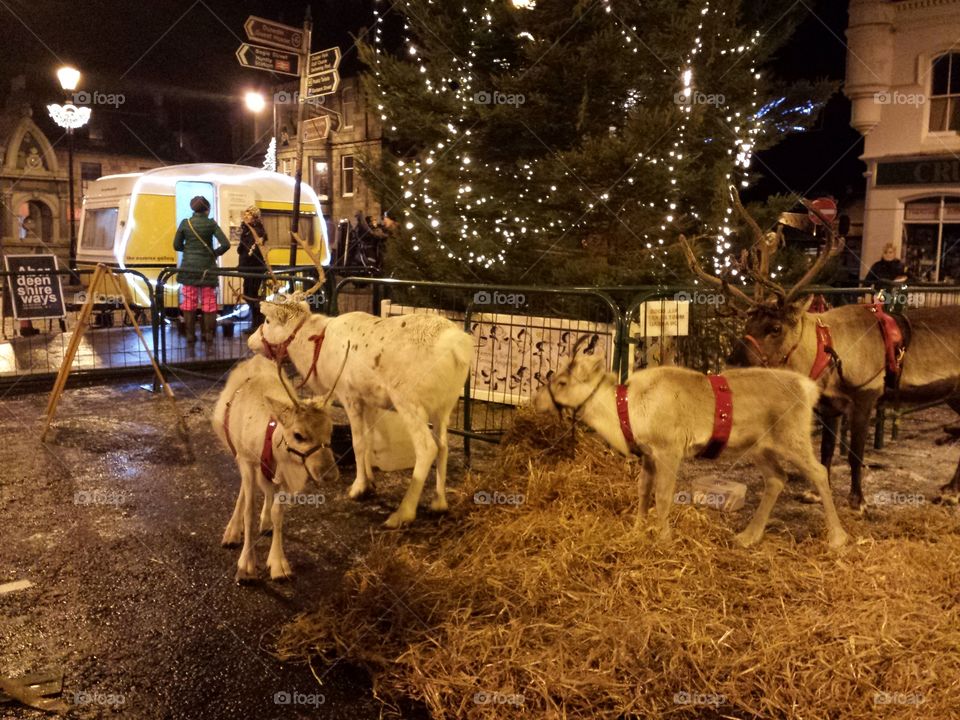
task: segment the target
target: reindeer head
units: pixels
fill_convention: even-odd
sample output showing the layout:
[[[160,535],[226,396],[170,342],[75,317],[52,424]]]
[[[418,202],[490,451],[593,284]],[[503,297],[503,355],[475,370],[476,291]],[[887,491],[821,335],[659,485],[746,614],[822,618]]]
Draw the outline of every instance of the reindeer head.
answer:
[[[811,298],[803,296],[805,288],[816,278],[830,259],[843,251],[843,239],[837,236],[830,222],[804,198],[800,200],[809,210],[820,218],[828,234],[827,245],[804,275],[787,290],[769,278],[770,259],[781,241],[779,234],[763,232],[756,222],[743,207],[735,190],[730,187],[734,205],[750,229],[755,241],[750,251],[744,251],[739,268],[755,282],[754,293],[752,297],[729,283],[728,278],[711,276],[700,265],[690,243],[681,234],[680,243],[692,271],[703,281],[719,288],[726,294],[733,308],[738,304],[746,311],[739,313],[747,318],[745,334],[729,360],[732,364],[772,366],[784,365],[798,342],[802,328],[801,321],[811,302]]]
[[[266,396],[265,400],[272,414],[278,420],[278,429],[282,434],[278,457],[287,456],[287,465],[297,469],[292,472],[288,469],[285,476],[295,482],[296,487],[290,487],[295,492],[301,490],[307,479],[337,480],[339,474],[330,444],[333,425],[324,401],[312,400],[304,401],[298,399],[294,401],[281,400]]]
[[[547,383],[541,387],[533,400],[533,408],[539,412],[551,412],[561,413],[563,408],[579,409],[593,396],[607,374],[602,354],[583,354],[591,351],[599,339],[597,335],[579,337],[572,350],[571,359],[564,369],[552,375]],[[580,346],[588,340],[590,344],[580,353]]]

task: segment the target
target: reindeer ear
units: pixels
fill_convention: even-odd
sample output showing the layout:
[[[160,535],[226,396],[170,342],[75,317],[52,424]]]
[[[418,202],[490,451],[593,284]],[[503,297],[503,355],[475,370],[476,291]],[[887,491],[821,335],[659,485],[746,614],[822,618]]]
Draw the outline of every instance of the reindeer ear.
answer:
[[[815,298],[812,294],[803,299],[788,304],[787,309],[789,316],[793,318],[798,318],[808,312]]]
[[[287,400],[282,400],[268,396],[263,397],[270,411],[272,417],[277,419],[280,423],[285,425],[289,423],[295,407]]]
[[[590,355],[582,354],[577,357],[576,361],[573,365],[572,372],[573,376],[578,380],[583,381],[589,380],[604,370],[603,365],[604,359],[600,354]]]

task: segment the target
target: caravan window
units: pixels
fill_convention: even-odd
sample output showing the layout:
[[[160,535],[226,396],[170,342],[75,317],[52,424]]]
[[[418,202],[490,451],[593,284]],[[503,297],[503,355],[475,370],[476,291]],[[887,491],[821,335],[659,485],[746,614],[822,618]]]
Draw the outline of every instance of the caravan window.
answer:
[[[86,250],[112,250],[114,243],[118,218],[118,207],[89,209],[85,212],[82,238],[81,243],[82,248]]]
[[[292,213],[276,211],[261,210],[261,219],[268,239],[269,247],[273,249],[280,247],[289,247]],[[299,229],[301,238],[312,247],[315,213],[302,213],[300,217]]]

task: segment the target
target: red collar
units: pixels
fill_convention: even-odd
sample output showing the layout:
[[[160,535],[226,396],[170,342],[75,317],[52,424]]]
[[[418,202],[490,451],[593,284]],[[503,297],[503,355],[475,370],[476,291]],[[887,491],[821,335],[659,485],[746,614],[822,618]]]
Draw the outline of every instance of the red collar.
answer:
[[[308,318],[304,317],[289,336],[282,343],[273,344],[267,341],[261,328],[262,343],[264,350],[264,355],[269,359],[273,360],[279,364],[285,360],[288,354],[288,348]]]
[[[312,362],[309,371],[298,387],[299,390],[304,387],[310,379],[311,377],[316,375],[318,358],[321,351],[325,333],[325,328],[321,333],[309,337],[308,340],[314,343],[314,348]]]
[[[721,375],[710,375],[706,377],[710,381],[715,400],[713,432],[707,446],[699,453],[699,457],[707,459],[716,459],[726,447],[732,430],[732,417],[733,405],[732,392],[726,379]]]
[[[260,461],[261,470],[265,478],[268,482],[272,482],[275,474],[275,467],[273,451],[273,438],[277,425],[277,420],[272,418],[267,423]]]
[[[636,453],[637,446],[630,422],[628,410],[627,385],[616,385],[616,407],[621,429],[627,444],[628,448],[631,453]]]

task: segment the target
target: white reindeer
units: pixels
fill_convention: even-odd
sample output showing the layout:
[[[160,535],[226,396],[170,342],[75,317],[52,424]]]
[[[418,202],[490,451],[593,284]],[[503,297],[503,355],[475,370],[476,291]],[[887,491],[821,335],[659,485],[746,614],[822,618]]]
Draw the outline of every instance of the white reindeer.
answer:
[[[349,346],[351,355],[336,390],[336,396],[345,409],[350,421],[357,473],[348,495],[355,499],[366,493],[373,480],[371,456],[372,432],[383,410],[396,410],[413,442],[416,459],[412,479],[400,505],[385,522],[386,527],[397,528],[414,520],[427,474],[436,460],[436,497],[431,504],[433,511],[447,510],[445,486],[448,454],[447,430],[450,417],[468,375],[474,349],[472,337],[450,321],[432,313],[381,318],[358,311],[334,317],[311,313],[308,303],[294,300],[283,303],[264,303],[265,323],[248,339],[249,348],[281,362],[288,355],[311,391],[318,394],[331,391],[339,360]]]
[[[273,532],[267,564],[271,579],[278,580],[292,577],[292,571],[284,553],[282,531],[284,504],[278,500],[277,494],[293,495],[302,491],[308,479],[316,480],[322,476],[335,480],[338,474],[330,444],[332,423],[325,408],[326,401],[302,401],[297,398],[285,376],[276,364],[261,356],[255,356],[238,364],[231,373],[214,409],[212,424],[215,432],[225,446],[235,457],[241,476],[241,486],[233,514],[224,532],[222,543],[224,547],[234,547],[240,543],[242,530],[243,547],[238,561],[237,582],[253,580],[257,577],[254,543],[254,491],[258,486],[265,497],[260,519],[260,533]]]
[[[705,450],[714,432],[715,397],[707,376],[688,369],[669,367],[652,368],[632,373],[627,379],[625,396],[632,440],[629,444],[618,412],[615,374],[606,372],[599,355],[577,355],[575,346],[572,362],[545,385],[533,399],[536,410],[560,412],[560,408],[572,408],[575,416],[597,431],[617,451],[642,457],[637,524],[643,521],[649,508],[651,491],[655,492],[659,537],[668,539],[671,533],[668,521],[680,462]],[[746,528],[735,537],[742,546],[749,546],[761,540],[771,511],[785,483],[784,463],[794,466],[820,493],[826,518],[828,542],[831,547],[843,546],[848,539],[836,513],[825,468],[816,460],[811,440],[814,407],[819,399],[817,384],[796,372],[760,369],[730,370],[723,373],[733,397],[732,426],[723,459],[750,458],[762,470],[766,485],[759,507]]]

